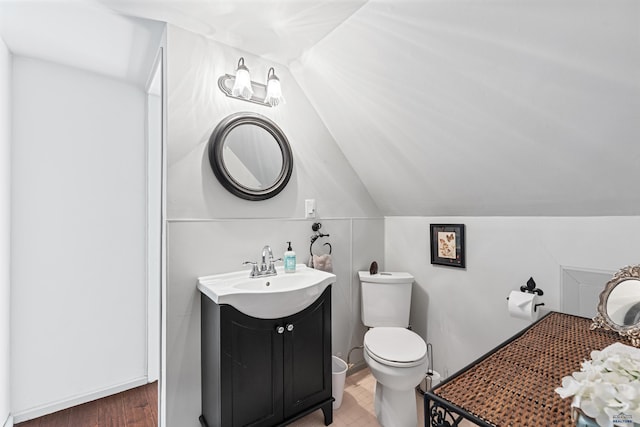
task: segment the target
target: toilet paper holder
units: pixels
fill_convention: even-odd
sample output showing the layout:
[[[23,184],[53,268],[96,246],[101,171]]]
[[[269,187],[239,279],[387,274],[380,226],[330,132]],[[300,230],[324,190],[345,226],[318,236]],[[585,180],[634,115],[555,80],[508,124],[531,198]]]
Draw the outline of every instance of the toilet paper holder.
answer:
[[[524,293],[531,293],[539,295],[537,296],[541,296],[544,294],[542,290],[538,288],[536,288],[536,284],[533,278],[531,276],[530,278],[526,283],[527,284],[520,287],[520,291]],[[538,306],[543,306],[546,304],[542,303],[538,303],[534,305],[534,312],[537,311]],[[509,300],[509,296],[505,299]]]
[[[526,285],[521,286],[520,289],[523,292],[535,293],[539,296],[543,296],[543,292],[540,288],[536,288],[536,284],[533,278],[531,276],[530,278],[527,282]]]

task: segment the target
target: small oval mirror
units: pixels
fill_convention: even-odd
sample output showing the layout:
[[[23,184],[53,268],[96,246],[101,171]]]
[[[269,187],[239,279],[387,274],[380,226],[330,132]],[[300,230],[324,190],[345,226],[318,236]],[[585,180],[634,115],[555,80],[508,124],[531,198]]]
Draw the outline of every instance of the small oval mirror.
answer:
[[[608,296],[606,303],[606,312],[614,324],[621,326],[631,326],[640,323],[640,280],[634,279],[626,279],[618,283],[611,291]]]
[[[223,186],[234,195],[249,200],[265,200],[278,194],[287,184],[291,175],[293,166],[292,154],[287,138],[278,126],[266,117],[253,113],[236,113],[225,118],[216,126],[209,140],[208,152],[210,165],[216,177]]]
[[[624,267],[614,275],[614,276],[606,285],[600,296],[598,307],[598,313],[593,320],[592,329],[599,328],[599,327],[617,332],[621,335],[629,338],[634,346],[640,347],[640,265]]]

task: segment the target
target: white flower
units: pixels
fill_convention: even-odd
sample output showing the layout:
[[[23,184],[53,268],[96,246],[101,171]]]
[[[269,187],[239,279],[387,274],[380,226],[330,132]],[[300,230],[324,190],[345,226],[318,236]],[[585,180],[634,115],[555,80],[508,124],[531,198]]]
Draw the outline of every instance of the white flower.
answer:
[[[614,344],[601,351],[594,351],[590,354],[591,360],[584,361],[581,365],[581,370],[562,379],[562,386],[554,390],[563,398],[574,396],[572,405],[580,408],[586,416],[593,418],[601,427],[613,427],[616,417],[622,414],[632,417],[634,423],[640,423],[640,350],[620,344]]]
[[[554,389],[563,399],[567,397],[575,395],[579,391],[581,387],[581,383],[577,381],[571,376],[567,376],[562,379],[562,387]]]

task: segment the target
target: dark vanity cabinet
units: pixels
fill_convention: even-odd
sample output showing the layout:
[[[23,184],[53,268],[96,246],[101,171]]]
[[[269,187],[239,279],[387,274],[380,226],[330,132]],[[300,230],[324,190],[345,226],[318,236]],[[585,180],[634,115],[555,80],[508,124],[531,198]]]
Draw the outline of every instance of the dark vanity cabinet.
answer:
[[[318,409],[322,409],[326,426],[332,422],[331,358],[331,287],[329,285],[316,301],[299,313],[281,319],[260,319],[248,316],[228,305],[217,305],[206,295],[201,295],[202,315],[202,408],[201,424],[208,427],[271,426],[284,425]]]

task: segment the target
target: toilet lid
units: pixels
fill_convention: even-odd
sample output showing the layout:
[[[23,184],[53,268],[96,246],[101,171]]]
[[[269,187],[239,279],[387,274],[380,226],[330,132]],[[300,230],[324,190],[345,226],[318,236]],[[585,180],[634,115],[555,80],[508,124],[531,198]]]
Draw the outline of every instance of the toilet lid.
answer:
[[[369,330],[365,335],[364,340],[364,344],[371,356],[382,361],[411,364],[413,362],[419,362],[426,356],[426,345],[423,339],[415,333],[407,329],[396,327],[377,327]]]

